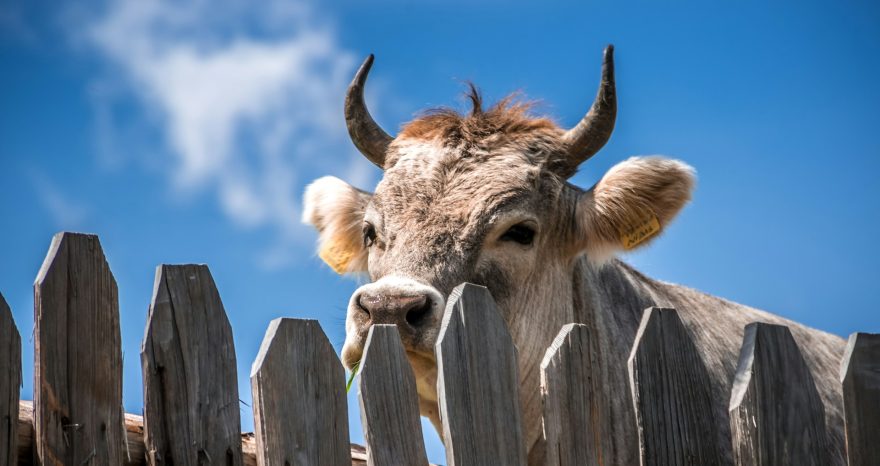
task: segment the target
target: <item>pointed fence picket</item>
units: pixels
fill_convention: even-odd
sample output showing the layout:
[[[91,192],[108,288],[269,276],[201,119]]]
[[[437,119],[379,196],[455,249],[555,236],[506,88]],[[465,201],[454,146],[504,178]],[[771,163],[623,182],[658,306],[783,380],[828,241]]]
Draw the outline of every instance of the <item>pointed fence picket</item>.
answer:
[[[543,403],[543,421],[546,446],[547,464],[562,466],[599,466],[605,464],[604,460],[610,448],[607,441],[610,430],[606,406],[608,394],[603,392],[603,387],[593,375],[601,372],[597,338],[585,324],[566,324],[548,349],[541,365],[541,391]]]
[[[344,371],[329,341],[316,320],[280,318],[271,322],[252,368],[251,376],[257,464],[261,466],[278,466],[305,464],[340,466],[352,464],[348,441],[348,416],[344,384]]]
[[[849,338],[841,369],[841,381],[843,388],[847,452],[850,466],[880,465],[880,411],[880,334],[853,333]]]
[[[35,284],[35,403],[17,401],[21,358],[20,339],[5,301],[0,297],[0,454],[0,466],[42,464],[85,465],[344,465],[427,464],[420,423],[415,381],[396,327],[377,325],[370,330],[358,385],[367,448],[349,444],[344,369],[316,321],[282,318],[271,322],[251,374],[256,433],[241,435],[235,353],[231,329],[217,289],[206,265],[159,266],[142,349],[145,418],[121,412],[121,361],[117,288],[96,235],[56,234]],[[737,464],[827,464],[824,412],[808,367],[786,327],[757,323],[746,327],[729,413],[712,413],[707,371],[687,329],[674,310],[653,308],[646,310],[626,367],[605,367],[595,329],[581,324],[566,325],[548,349],[541,367],[545,461],[539,456],[528,459],[531,464],[564,465],[608,464],[622,444],[641,450],[641,464],[726,464],[718,451],[732,447]],[[448,301],[435,351],[438,367],[437,390],[449,466],[525,464],[516,348],[487,288],[464,283],[455,288]],[[876,465],[880,426],[880,335],[853,334],[841,368],[850,465]],[[639,438],[614,439],[608,398],[630,392],[638,426]],[[630,370],[630,386],[615,386],[604,374]],[[719,446],[719,428],[729,421],[734,443]]]
[[[359,396],[364,433],[367,444],[368,466],[376,466],[396,464],[416,466],[424,466],[428,463],[423,441],[415,379],[408,361],[396,325],[374,325],[370,328],[360,367]]]
[[[440,407],[448,466],[461,466],[503,464],[513,466],[525,464],[525,451],[521,432],[519,386],[516,348],[488,290],[484,287],[466,283],[455,288],[450,296],[436,345]]]
[[[40,464],[81,464],[117,466],[124,462],[124,439],[122,401],[122,361],[117,286],[105,258],[97,236],[72,233],[60,233],[55,236],[34,285],[35,324],[34,337],[35,380],[34,404],[36,452]]]
[[[205,265],[162,266],[157,268],[146,332],[141,351],[141,358],[144,382],[144,435],[148,458],[151,464],[199,465],[208,463],[238,466],[242,464],[239,405],[235,354],[231,328],[211,274]]]
[[[823,405],[810,372],[788,327],[764,323],[753,323],[746,326],[741,352],[733,386],[730,404],[730,419],[736,463],[742,465],[778,465],[783,464],[820,466],[829,464]]]
[[[21,382],[21,337],[13,319],[11,311],[2,294],[0,294],[0,466],[12,466],[16,464],[17,439],[17,424],[19,416],[19,389]]]
[[[636,412],[642,465],[673,466],[723,464],[722,447],[719,443],[718,425],[723,420],[717,419],[713,411],[710,378],[696,347],[674,309],[652,308],[645,310],[628,363],[631,390]]]

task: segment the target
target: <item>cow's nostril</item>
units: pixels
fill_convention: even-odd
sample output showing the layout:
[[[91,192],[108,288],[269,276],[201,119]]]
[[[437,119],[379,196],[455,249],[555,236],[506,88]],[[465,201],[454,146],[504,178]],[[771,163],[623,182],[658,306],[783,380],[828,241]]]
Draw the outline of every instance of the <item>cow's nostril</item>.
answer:
[[[416,327],[420,325],[430,313],[432,306],[430,299],[425,299],[423,304],[412,309],[407,312],[406,316],[406,320],[411,326]]]

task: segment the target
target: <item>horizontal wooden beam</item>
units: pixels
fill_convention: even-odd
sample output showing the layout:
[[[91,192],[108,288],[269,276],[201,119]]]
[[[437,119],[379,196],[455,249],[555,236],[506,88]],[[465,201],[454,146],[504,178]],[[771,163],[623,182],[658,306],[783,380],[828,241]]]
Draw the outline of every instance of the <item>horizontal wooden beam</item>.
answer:
[[[37,464],[33,461],[34,455],[34,430],[33,405],[31,401],[20,401],[18,428],[18,466],[31,466]],[[126,439],[128,446],[128,452],[125,466],[146,466],[146,456],[144,451],[143,420],[142,416],[131,414],[125,414]],[[248,466],[257,466],[256,457],[256,445],[254,433],[242,433],[243,465]],[[355,444],[351,444],[352,466],[366,466],[367,457],[365,447]]]

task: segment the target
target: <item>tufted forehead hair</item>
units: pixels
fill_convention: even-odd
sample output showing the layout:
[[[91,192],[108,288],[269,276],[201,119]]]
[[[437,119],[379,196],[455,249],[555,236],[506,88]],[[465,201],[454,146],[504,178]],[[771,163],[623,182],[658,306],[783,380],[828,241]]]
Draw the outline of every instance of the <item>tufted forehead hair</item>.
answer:
[[[399,148],[415,143],[427,143],[446,148],[455,148],[457,157],[481,159],[515,151],[535,165],[553,171],[557,164],[566,156],[561,137],[565,131],[549,118],[534,116],[531,112],[535,103],[523,100],[518,93],[511,94],[488,108],[483,109],[483,99],[476,87],[471,84],[467,97],[473,105],[469,113],[463,114],[449,108],[430,109],[403,126],[392,146]],[[393,150],[388,154],[387,167],[393,166],[402,154]]]
[[[564,131],[548,118],[532,116],[533,103],[520,99],[518,94],[509,95],[487,109],[483,109],[483,99],[472,83],[467,96],[472,104],[471,112],[463,114],[447,108],[429,110],[404,126],[387,153],[385,176],[376,191],[374,202],[387,207],[391,198],[399,198],[398,209],[411,210],[417,205],[425,209],[443,204],[462,215],[481,213],[484,209],[508,203],[515,199],[523,199],[527,193],[542,195],[550,203],[565,184],[563,179],[546,170],[548,163],[565,156],[565,148],[560,137]]]
[[[558,126],[548,118],[535,118],[529,113],[535,103],[519,99],[519,94],[515,93],[510,95],[493,105],[487,110],[483,110],[483,100],[481,94],[473,84],[469,84],[469,91],[465,96],[471,101],[472,107],[469,114],[463,115],[450,108],[439,108],[426,111],[419,117],[404,126],[398,136],[423,139],[446,138],[458,136],[476,138],[499,133],[512,136],[539,131],[559,131]]]

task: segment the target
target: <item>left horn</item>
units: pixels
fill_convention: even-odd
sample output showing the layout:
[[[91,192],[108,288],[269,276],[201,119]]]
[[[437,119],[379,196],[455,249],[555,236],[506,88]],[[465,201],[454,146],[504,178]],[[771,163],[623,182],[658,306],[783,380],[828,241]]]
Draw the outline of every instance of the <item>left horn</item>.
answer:
[[[375,57],[371,53],[362,64],[348,88],[345,103],[344,113],[348,130],[350,137],[357,148],[364,156],[380,168],[384,169],[384,163],[387,150],[393,138],[384,131],[372,118],[366,106],[363,95],[364,86]]]
[[[596,97],[588,113],[577,125],[564,134],[563,139],[568,147],[568,160],[564,167],[562,175],[567,178],[575,173],[579,165],[587,160],[600,150],[610,138],[615,124],[617,109],[613,56],[614,49],[613,45],[608,45],[604,52],[601,83]]]

